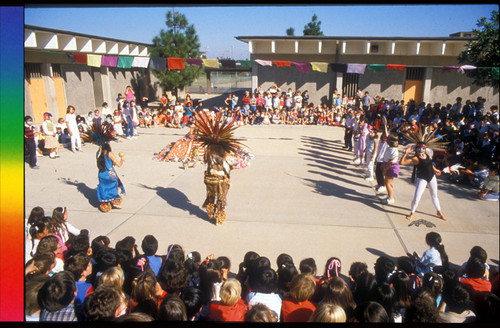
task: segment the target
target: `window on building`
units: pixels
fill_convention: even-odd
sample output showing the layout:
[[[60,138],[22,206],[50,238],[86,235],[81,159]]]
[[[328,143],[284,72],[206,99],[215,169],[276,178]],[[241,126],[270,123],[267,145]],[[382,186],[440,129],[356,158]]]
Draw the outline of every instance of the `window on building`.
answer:
[[[26,79],[37,78],[42,78],[41,68],[41,64],[35,63],[25,63],[24,65],[25,73],[25,77]]]
[[[342,95],[346,94],[348,97],[355,96],[358,87],[359,81],[359,74],[351,73],[344,73],[343,79],[342,94]]]
[[[407,68],[406,69],[406,80],[415,80],[422,81],[424,80],[424,76],[425,68],[419,67],[409,67]]]
[[[52,76],[55,77],[61,78],[62,76],[62,72],[61,65],[59,64],[52,64]]]

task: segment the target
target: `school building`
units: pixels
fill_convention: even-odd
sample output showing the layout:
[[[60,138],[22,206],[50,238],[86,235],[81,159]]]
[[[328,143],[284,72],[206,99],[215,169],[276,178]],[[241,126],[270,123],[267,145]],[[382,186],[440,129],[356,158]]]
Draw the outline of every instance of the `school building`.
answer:
[[[498,87],[479,87],[472,84],[472,79],[450,67],[459,65],[457,57],[465,48],[467,42],[474,39],[471,32],[459,32],[446,37],[344,37],[322,36],[237,36],[237,40],[247,43],[251,61],[270,62],[274,65],[254,64],[252,70],[252,90],[259,86],[266,91],[274,82],[282,90],[308,90],[311,102],[315,104],[331,101],[331,96],[335,88],[341,94],[353,96],[359,87],[363,92],[368,91],[371,96],[379,95],[386,98],[406,101],[413,99],[419,102],[439,102],[444,105],[455,102],[456,97],[462,97],[464,104],[467,99],[475,100],[480,96],[486,99],[486,110],[493,104],[498,104]],[[301,71],[298,66],[305,63],[329,63],[326,71],[311,70],[307,72]],[[346,72],[346,64],[365,64],[364,74]],[[292,62],[291,66],[276,66],[277,62]]]

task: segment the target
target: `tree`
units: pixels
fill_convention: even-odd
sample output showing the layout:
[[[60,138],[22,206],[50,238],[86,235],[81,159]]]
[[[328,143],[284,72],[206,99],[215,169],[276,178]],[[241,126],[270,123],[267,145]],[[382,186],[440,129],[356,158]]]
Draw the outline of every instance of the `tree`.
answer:
[[[183,14],[169,11],[166,15],[166,24],[168,28],[166,31],[162,29],[159,35],[153,38],[153,46],[151,49],[151,57],[160,57],[165,58],[169,57],[186,58],[200,58],[201,55],[199,39],[193,25],[188,25],[188,21]],[[159,79],[159,83],[163,90],[175,90],[189,85],[202,73],[203,68],[193,65],[187,65],[185,69],[176,71],[162,70],[153,70],[153,74]]]
[[[287,36],[294,36],[294,28],[291,27],[287,29],[286,32]]]
[[[459,54],[458,59],[460,64],[466,64],[478,67],[478,69],[467,71],[468,76],[473,78],[473,84],[481,86],[489,85],[498,86],[499,80],[498,75],[499,57],[499,12],[494,10],[491,14],[490,22],[485,17],[481,17],[476,24],[478,28],[472,30],[475,35],[475,40],[469,41],[466,45],[466,49]],[[486,68],[481,69],[482,66]],[[490,68],[496,68],[494,70]]]
[[[312,21],[308,23],[308,24],[304,26],[304,30],[303,31],[304,35],[317,35],[322,36],[323,34],[320,27],[321,23],[321,21],[318,21],[318,18],[316,14],[314,14],[312,18]]]

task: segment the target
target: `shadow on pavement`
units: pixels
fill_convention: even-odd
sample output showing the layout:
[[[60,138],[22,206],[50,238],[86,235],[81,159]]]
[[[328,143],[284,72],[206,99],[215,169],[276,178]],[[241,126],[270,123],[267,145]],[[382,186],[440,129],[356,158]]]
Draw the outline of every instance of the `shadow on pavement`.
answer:
[[[181,209],[186,211],[190,214],[200,218],[208,222],[213,222],[209,220],[208,216],[204,210],[198,206],[194,205],[188,198],[186,195],[177,189],[173,188],[169,188],[159,187],[154,188],[141,184],[140,186],[147,189],[151,190],[155,190],[158,196],[165,200],[170,206]]]
[[[88,200],[90,205],[94,207],[98,208],[100,204],[98,199],[97,196],[97,192],[95,188],[91,188],[86,185],[85,183],[76,181],[77,180],[73,181],[71,179],[65,178],[61,178],[65,183],[69,185],[76,186],[77,190]]]

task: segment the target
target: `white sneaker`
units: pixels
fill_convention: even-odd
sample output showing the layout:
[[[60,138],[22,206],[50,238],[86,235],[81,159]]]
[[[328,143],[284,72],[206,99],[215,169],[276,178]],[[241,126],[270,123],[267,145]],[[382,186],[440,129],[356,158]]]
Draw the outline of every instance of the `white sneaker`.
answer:
[[[377,188],[376,191],[379,192],[386,192],[386,187],[385,186],[381,186]]]
[[[383,200],[383,203],[386,204],[393,204],[396,202],[394,201],[396,200],[387,198]]]
[[[358,159],[354,159],[353,163],[356,164],[360,164],[361,162],[361,160],[357,158]]]

